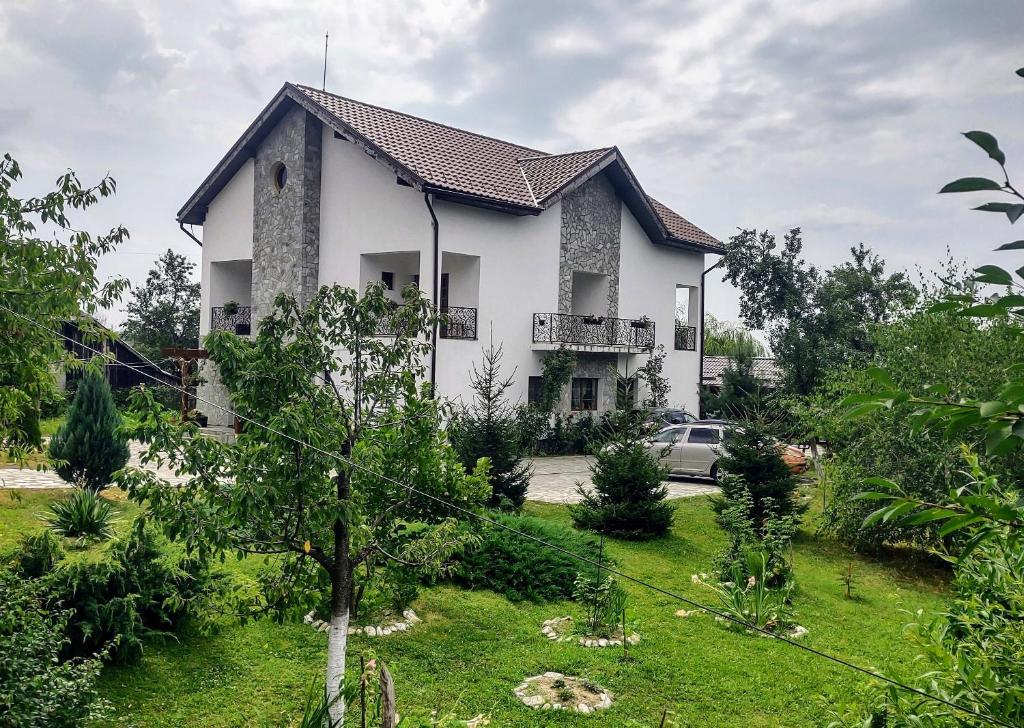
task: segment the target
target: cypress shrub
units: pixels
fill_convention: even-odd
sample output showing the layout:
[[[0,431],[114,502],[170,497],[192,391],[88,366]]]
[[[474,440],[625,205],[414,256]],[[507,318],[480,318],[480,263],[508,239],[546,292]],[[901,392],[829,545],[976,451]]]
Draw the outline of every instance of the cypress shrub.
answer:
[[[66,421],[50,441],[49,456],[59,462],[56,469],[61,478],[70,483],[94,491],[100,491],[108,485],[114,472],[124,467],[129,457],[129,449],[126,440],[117,432],[122,420],[115,406],[109,385],[103,377],[87,368],[79,384]]]

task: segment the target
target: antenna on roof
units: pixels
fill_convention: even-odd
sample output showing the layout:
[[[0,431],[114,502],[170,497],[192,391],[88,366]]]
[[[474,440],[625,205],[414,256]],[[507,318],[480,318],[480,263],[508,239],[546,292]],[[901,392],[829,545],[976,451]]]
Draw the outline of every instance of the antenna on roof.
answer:
[[[327,59],[328,47],[329,33],[325,33],[325,45],[324,56],[323,79],[323,83],[322,90],[326,92]]]

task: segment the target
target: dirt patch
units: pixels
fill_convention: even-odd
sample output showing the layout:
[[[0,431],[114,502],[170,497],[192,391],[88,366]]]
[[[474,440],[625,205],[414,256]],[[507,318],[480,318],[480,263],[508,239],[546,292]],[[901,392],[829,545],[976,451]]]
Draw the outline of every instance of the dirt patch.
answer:
[[[546,673],[528,678],[515,689],[514,693],[524,705],[536,710],[569,710],[586,714],[607,708],[612,705],[612,698],[608,691],[582,678],[567,676],[557,672]]]

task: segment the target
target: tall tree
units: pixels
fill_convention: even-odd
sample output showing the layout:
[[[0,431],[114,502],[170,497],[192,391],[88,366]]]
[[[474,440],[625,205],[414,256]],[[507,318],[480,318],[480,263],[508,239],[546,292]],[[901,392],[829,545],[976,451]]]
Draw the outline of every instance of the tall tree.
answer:
[[[530,467],[523,460],[516,413],[506,394],[513,384],[515,373],[502,378],[500,367],[503,352],[500,344],[496,349],[493,344],[482,351],[483,357],[479,369],[474,362],[469,383],[474,393],[472,404],[461,411],[452,429],[452,442],[467,469],[472,469],[480,458],[487,458],[490,464],[489,479],[491,490],[489,505],[500,506],[506,501],[514,508],[520,508],[525,500],[531,474]]]
[[[162,347],[191,348],[198,346],[200,285],[193,274],[195,263],[169,249],[157,261],[155,267],[149,271],[145,284],[132,290],[132,299],[126,305],[127,316],[123,329],[123,337],[145,356],[153,360],[160,358]]]
[[[704,329],[704,354],[710,356],[726,356],[735,358],[744,355],[750,358],[766,356],[767,352],[764,346],[746,327],[719,320],[709,313],[705,316]]]
[[[724,258],[725,278],[741,290],[741,317],[749,328],[768,330],[772,350],[783,376],[783,387],[793,394],[808,395],[822,380],[825,373],[840,365],[866,361],[870,353],[869,326],[885,321],[914,300],[916,292],[903,272],[886,275],[884,261],[861,244],[851,249],[851,260],[823,272],[801,258],[803,244],[799,227],[784,236],[783,247],[777,251],[776,237],[768,231],[743,230],[729,240]]]
[[[485,467],[468,477],[441,429],[442,411],[421,380],[435,314],[418,289],[409,286],[403,293],[405,305],[395,308],[378,283],[360,297],[355,289],[323,286],[306,308],[282,294],[252,340],[224,331],[213,332],[204,342],[238,411],[250,421],[233,446],[196,436],[195,426],[178,424],[161,411],[148,388],[135,393],[136,434],[151,445],[147,454],[158,462],[170,462],[189,479],[179,488],[169,488],[151,471],[133,470],[123,479],[131,497],[141,502],[189,552],[203,556],[252,553],[266,555],[279,567],[266,573],[260,611],[315,606],[329,588],[330,602],[326,679],[333,721],[342,723],[345,707],[340,691],[345,672],[348,627],[355,590],[368,561],[435,568],[462,543],[457,522],[446,503],[475,509],[489,494]],[[375,335],[382,323],[396,336],[385,339]]]
[[[104,234],[95,236],[71,223],[71,210],[84,211],[116,192],[116,182],[108,176],[93,186],[83,186],[74,172],[69,170],[56,181],[54,190],[40,197],[16,197],[13,185],[23,176],[20,166],[9,154],[0,159],[0,447],[19,455],[40,445],[38,418],[40,400],[54,391],[53,367],[61,362],[70,364],[59,339],[26,318],[58,331],[65,320],[80,320],[81,327],[92,330],[89,316],[119,297],[128,283],[119,277],[101,285],[96,271],[99,258],[129,237],[125,228],[118,226]]]

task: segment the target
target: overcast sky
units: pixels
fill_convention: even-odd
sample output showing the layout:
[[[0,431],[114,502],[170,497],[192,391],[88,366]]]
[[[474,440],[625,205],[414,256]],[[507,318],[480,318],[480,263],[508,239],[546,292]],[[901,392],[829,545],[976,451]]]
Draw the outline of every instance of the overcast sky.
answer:
[[[108,171],[119,181],[118,196],[87,221],[94,229],[121,222],[131,231],[132,241],[102,264],[102,272],[142,280],[154,257],[169,246],[199,261],[199,249],[177,229],[175,212],[285,80],[320,86],[325,30],[331,37],[326,86],[332,91],[553,152],[617,144],[647,191],[723,241],[742,227],[770,228],[780,236],[791,226],[803,227],[806,257],[824,266],[843,261],[850,246],[864,241],[897,268],[933,267],[949,245],[954,255],[980,265],[997,243],[1013,239],[1005,218],[968,211],[969,198],[934,195],[939,186],[956,176],[996,174],[982,153],[957,134],[970,128],[992,131],[1024,176],[1024,83],[1012,73],[1023,64],[1024,0],[671,0],[664,2],[438,1],[214,2],[210,0],[26,2],[0,2],[0,152],[10,151],[27,171],[22,193],[39,193],[68,166],[90,181]],[[708,311],[728,320],[738,317],[737,293],[715,281],[708,288]]]

